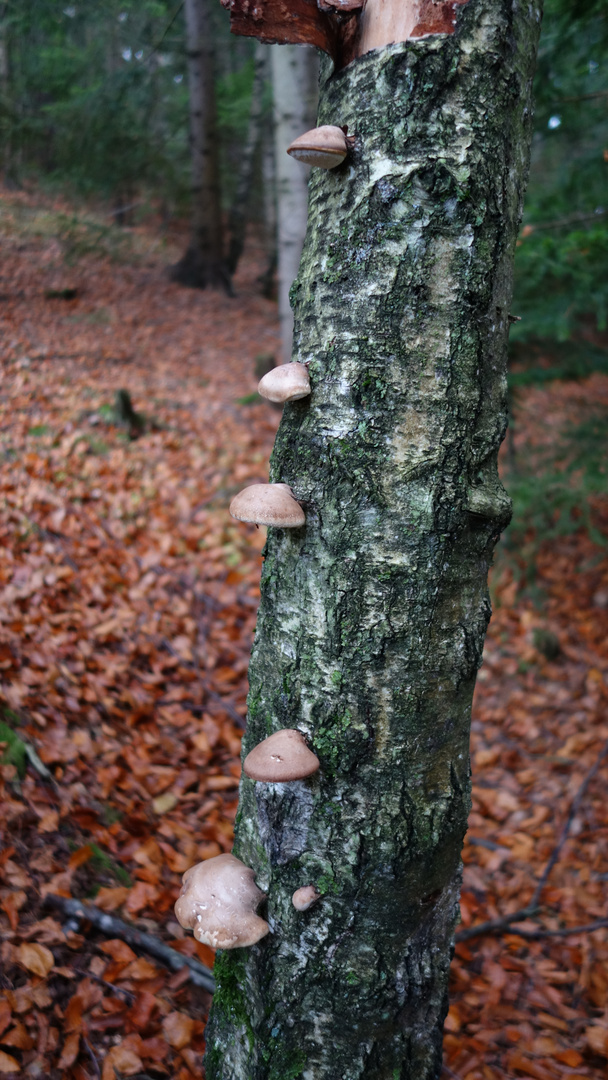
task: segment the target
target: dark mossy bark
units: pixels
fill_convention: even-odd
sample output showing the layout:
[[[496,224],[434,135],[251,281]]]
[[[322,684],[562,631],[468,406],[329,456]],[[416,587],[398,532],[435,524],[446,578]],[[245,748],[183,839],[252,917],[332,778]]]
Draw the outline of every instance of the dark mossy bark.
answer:
[[[469,807],[469,732],[471,701],[489,615],[487,573],[496,540],[511,510],[497,476],[497,452],[506,427],[506,358],[512,257],[521,209],[530,140],[531,84],[541,7],[504,0],[472,0],[460,11],[456,33],[396,45],[367,54],[336,75],[322,73],[320,123],[347,124],[357,143],[351,159],[333,172],[316,171],[311,181],[308,232],[299,275],[292,291],[296,327],[293,359],[310,363],[312,397],[286,406],[272,461],[272,480],[288,482],[307,510],[307,525],[299,531],[269,530],[262,576],[262,597],[250,671],[249,717],[244,752],[279,727],[300,727],[322,762],[319,774],[291,785],[242,784],[234,850],[267,893],[271,934],[251,950],[219,955],[216,970],[218,987],[208,1032],[206,1080],[430,1080],[439,1076],[448,973],[458,912],[461,850]],[[290,900],[295,889],[312,882],[323,898],[305,914],[296,912]]]

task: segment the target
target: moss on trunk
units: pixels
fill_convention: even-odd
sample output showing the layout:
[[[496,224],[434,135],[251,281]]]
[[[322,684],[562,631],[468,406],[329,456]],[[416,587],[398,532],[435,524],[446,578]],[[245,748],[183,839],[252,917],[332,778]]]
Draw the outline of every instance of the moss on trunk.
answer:
[[[243,752],[280,727],[300,727],[321,760],[321,771],[309,780],[284,786],[242,782],[234,853],[255,870],[258,884],[267,891],[271,934],[253,949],[219,956],[206,1063],[207,1080],[430,1080],[439,1076],[448,973],[459,903],[460,855],[469,809],[469,732],[471,701],[489,615],[487,573],[495,542],[511,511],[497,475],[497,452],[506,427],[506,350],[512,262],[529,154],[532,76],[541,9],[507,0],[472,0],[461,10],[456,35],[431,37],[374,51],[333,76],[327,61],[321,80],[320,123],[347,124],[357,143],[350,160],[332,172],[315,171],[311,181],[308,230],[299,276],[292,289],[295,323],[294,359],[310,363],[312,397],[286,406],[272,459],[272,480],[289,482],[308,513],[304,529],[269,531],[262,577],[262,597],[250,671],[249,717]],[[322,889],[322,899],[305,914],[294,911],[293,890],[310,882]]]

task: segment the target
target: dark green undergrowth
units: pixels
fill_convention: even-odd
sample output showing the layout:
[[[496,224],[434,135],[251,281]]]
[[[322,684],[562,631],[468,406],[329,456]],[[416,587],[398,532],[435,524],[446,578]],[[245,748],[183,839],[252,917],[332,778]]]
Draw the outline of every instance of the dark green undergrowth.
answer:
[[[20,780],[24,777],[28,761],[27,744],[20,738],[15,729],[20,723],[19,717],[11,709],[1,708],[0,713],[0,763],[14,765]]]
[[[504,477],[504,482],[513,501],[513,518],[497,551],[496,568],[498,575],[509,566],[520,585],[532,593],[539,592],[537,580],[537,559],[542,543],[559,540],[583,529],[600,549],[608,549],[608,531],[599,514],[599,501],[608,499],[608,410],[595,409],[584,421],[565,429],[555,444],[530,456],[518,458]]]

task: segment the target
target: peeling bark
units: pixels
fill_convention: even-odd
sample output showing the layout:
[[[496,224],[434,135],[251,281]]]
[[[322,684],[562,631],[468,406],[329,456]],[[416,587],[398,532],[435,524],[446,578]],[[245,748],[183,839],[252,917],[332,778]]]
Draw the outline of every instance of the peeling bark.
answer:
[[[454,32],[457,8],[469,0],[288,0],[221,0],[222,5],[230,11],[231,31],[236,34],[255,37],[267,43],[313,44],[332,57],[337,70],[351,62],[353,58],[380,46],[430,34]]]
[[[469,808],[469,732],[472,695],[490,611],[486,577],[496,539],[509,518],[510,504],[497,476],[497,453],[506,428],[506,353],[512,260],[527,171],[531,126],[531,84],[541,16],[541,1],[472,0],[459,11],[455,35],[433,36],[374,50],[332,76],[327,61],[321,80],[320,124],[346,124],[357,141],[351,158],[331,172],[316,170],[310,183],[308,231],[298,278],[291,292],[295,315],[294,359],[310,364],[312,396],[285,406],[271,465],[271,480],[287,482],[307,511],[302,530],[269,530],[262,575],[262,596],[250,670],[249,714],[244,753],[281,726],[305,731],[322,765],[319,774],[298,784],[270,785],[242,779],[234,849],[266,892],[270,936],[250,950],[218,955],[215,972],[218,987],[208,1029],[206,1080],[438,1080],[448,973],[459,909],[460,854]],[[297,912],[291,901],[294,890],[316,884],[323,896],[309,911]]]

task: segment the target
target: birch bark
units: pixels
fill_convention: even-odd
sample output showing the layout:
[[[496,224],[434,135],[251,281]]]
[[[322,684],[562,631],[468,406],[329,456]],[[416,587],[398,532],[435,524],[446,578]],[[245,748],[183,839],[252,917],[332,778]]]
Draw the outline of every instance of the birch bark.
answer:
[[[438,1080],[449,967],[459,909],[460,855],[469,809],[469,736],[471,701],[490,610],[486,577],[496,539],[510,516],[510,502],[497,477],[497,453],[506,428],[506,349],[513,254],[527,173],[531,125],[531,84],[541,16],[541,0],[471,0],[459,13],[455,35],[434,35],[374,50],[333,75],[327,60],[322,71],[319,123],[347,124],[358,140],[351,159],[332,172],[315,171],[311,180],[307,239],[292,296],[295,312],[294,360],[310,363],[312,397],[286,406],[272,457],[271,479],[289,483],[307,510],[302,530],[269,530],[262,575],[262,596],[250,670],[249,716],[243,753],[281,726],[306,731],[322,766],[315,778],[286,786],[242,781],[234,851],[267,893],[271,934],[252,949],[218,955],[215,972],[218,986],[208,1030],[206,1080]],[[324,895],[307,913],[296,912],[290,900],[295,888],[316,884]]]

